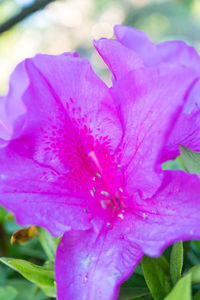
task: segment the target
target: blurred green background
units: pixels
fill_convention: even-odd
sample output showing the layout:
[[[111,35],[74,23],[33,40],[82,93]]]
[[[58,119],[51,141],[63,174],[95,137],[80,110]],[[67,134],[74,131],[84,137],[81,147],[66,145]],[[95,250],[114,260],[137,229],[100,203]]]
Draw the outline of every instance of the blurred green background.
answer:
[[[39,10],[20,21],[5,32],[0,34],[0,93],[6,93],[8,86],[8,79],[11,72],[17,63],[27,57],[40,53],[58,54],[67,51],[72,51],[77,50],[81,56],[90,58],[93,66],[97,73],[103,75],[105,80],[109,80],[108,74],[105,70],[105,66],[94,50],[92,44],[92,40],[101,37],[113,37],[112,28],[114,24],[121,23],[133,26],[139,29],[146,31],[155,42],[172,39],[182,39],[200,49],[200,0],[173,0],[169,1],[161,0],[53,0],[0,0],[0,33],[3,28],[6,22],[12,21],[15,15],[19,15],[21,11],[27,13],[27,9],[36,4],[39,6],[44,2],[51,2],[43,9]]]
[[[101,37],[113,38],[113,26],[120,23],[133,26],[146,32],[154,42],[175,39],[181,39],[200,50],[200,0],[105,0],[9,0],[0,0],[0,93],[6,93],[8,89],[8,82],[10,74],[16,65],[25,58],[33,56],[37,53],[57,54],[68,51],[77,51],[79,55],[89,58],[96,72],[109,84],[109,73],[105,65],[94,49],[92,41]],[[12,233],[20,228],[9,214],[0,208],[0,256],[5,256],[26,259],[34,263],[42,265],[47,258],[39,242],[37,237],[23,246],[16,244],[11,246],[9,242]],[[0,286],[6,286],[8,282],[18,293],[11,298],[6,298],[0,294],[0,300],[6,299],[27,300],[43,300],[48,298],[37,287],[24,279],[16,272],[0,264]],[[185,243],[186,269],[192,265],[200,263],[199,255],[200,243],[194,244]],[[31,13],[34,7],[37,12]],[[41,7],[45,1],[46,7]],[[142,299],[151,299],[147,297]]]

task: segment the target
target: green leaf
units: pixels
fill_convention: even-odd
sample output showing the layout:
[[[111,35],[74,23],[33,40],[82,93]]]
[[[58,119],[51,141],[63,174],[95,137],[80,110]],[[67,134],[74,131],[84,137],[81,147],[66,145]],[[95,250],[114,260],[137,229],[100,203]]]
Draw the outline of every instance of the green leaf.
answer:
[[[189,275],[191,275],[191,280],[192,284],[200,284],[200,265],[197,265],[195,266],[190,269],[189,270],[186,274]]]
[[[174,244],[173,244],[171,252],[170,261],[170,271],[171,279],[174,286],[175,284],[181,276],[183,264],[183,244],[182,242],[178,242]]]
[[[51,236],[49,232],[43,228],[39,228],[39,239],[42,246],[47,256],[51,261],[55,261],[55,255],[57,247],[57,239]]]
[[[45,293],[52,294],[52,290],[54,290],[54,295],[55,293],[55,287],[54,272],[55,271],[48,268],[35,265],[27,261],[19,259],[5,258],[0,258],[0,261],[18,272],[28,280],[34,283],[40,287]]]
[[[186,300],[191,300],[191,275],[189,274],[179,279],[179,280],[172,290],[166,298],[163,299],[165,300],[179,300],[177,299]]]
[[[17,292],[14,288],[10,286],[5,286],[7,287],[0,287],[0,300],[14,300],[16,298]]]
[[[51,286],[46,286],[42,285],[44,286],[39,286],[42,290],[46,296],[51,297],[56,297],[56,287],[55,286],[49,287]]]
[[[47,299],[45,295],[41,289],[36,285],[27,280],[22,278],[17,278],[19,279],[9,279],[9,285],[13,287],[18,292],[17,296],[15,300],[45,300]]]
[[[143,287],[147,288],[146,281],[145,283],[144,276],[134,273],[133,274],[127,281],[126,281],[122,283],[121,287],[129,288],[136,287],[140,287],[145,288]]]
[[[176,157],[174,160],[170,160],[168,161],[163,163],[162,166],[163,170],[185,170],[185,168],[183,164],[182,160],[180,156]]]
[[[198,249],[199,253],[200,251],[200,241],[196,241],[198,240],[194,241],[194,243]]]
[[[154,299],[155,300],[163,300],[166,295],[170,292],[171,288],[171,283],[170,276],[169,265],[165,257],[161,256],[157,258],[152,258],[145,256],[144,256],[142,260],[142,266],[144,274],[145,279],[151,293]]]
[[[136,299],[143,296],[149,295],[149,290],[146,288],[130,288],[122,287],[121,286],[119,295],[118,300],[125,300]]]
[[[192,151],[192,150],[184,146],[180,145],[179,144],[179,148],[181,153],[181,157],[183,161],[183,163],[185,167],[190,173],[194,173],[200,176],[200,153]]]
[[[2,222],[6,216],[7,215],[7,211],[1,206],[0,207],[0,222]]]
[[[198,291],[194,296],[193,300],[199,300],[200,298],[200,291]]]

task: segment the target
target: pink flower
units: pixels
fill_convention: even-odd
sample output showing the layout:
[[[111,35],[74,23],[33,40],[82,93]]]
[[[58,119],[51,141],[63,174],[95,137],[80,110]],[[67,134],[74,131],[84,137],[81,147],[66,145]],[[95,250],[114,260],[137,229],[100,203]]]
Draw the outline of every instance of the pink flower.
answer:
[[[159,163],[169,131],[173,127],[183,108],[189,91],[196,81],[197,73],[191,68],[175,64],[157,64],[149,67],[144,64],[143,58],[119,43],[114,43],[113,48],[113,55],[118,58],[111,66],[123,73],[122,77],[115,80],[111,90],[96,76],[87,60],[78,57],[74,54],[64,54],[59,56],[41,55],[26,60],[19,65],[12,75],[9,94],[1,102],[1,128],[0,135],[4,142],[6,134],[7,143],[0,151],[0,204],[15,213],[18,222],[22,225],[34,224],[45,227],[55,236],[64,234],[57,251],[56,262],[56,280],[59,300],[107,300],[116,299],[120,285],[132,272],[144,253],[153,256],[159,256],[164,248],[175,241],[199,238],[200,180],[196,175],[190,175],[181,171],[162,171]],[[127,74],[124,64],[131,68]],[[8,143],[10,133],[13,137]]]

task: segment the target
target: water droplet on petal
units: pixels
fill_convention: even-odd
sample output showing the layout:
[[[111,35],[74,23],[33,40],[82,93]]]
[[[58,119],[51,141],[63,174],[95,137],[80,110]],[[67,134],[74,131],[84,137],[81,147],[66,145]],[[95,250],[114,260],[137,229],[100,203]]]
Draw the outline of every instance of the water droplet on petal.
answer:
[[[88,257],[84,258],[81,260],[81,262],[82,266],[86,269],[88,269],[89,263],[90,265],[91,259]]]
[[[116,279],[120,277],[121,276],[121,272],[119,271],[115,271],[114,273],[113,271],[112,278]]]
[[[124,215],[122,214],[118,214],[118,217],[122,219],[124,219]]]
[[[84,279],[85,284],[88,280],[88,276],[87,274],[84,278]]]

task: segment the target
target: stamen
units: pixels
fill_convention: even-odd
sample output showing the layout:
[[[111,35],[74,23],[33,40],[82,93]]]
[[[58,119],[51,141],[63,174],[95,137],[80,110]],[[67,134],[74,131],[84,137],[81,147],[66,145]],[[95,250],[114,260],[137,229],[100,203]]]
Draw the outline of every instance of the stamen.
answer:
[[[96,187],[93,187],[93,191],[96,192]]]
[[[121,165],[117,165],[117,167],[121,170],[122,169]]]
[[[123,190],[120,186],[119,191],[122,192],[123,192]]]
[[[101,174],[102,172],[102,170],[98,159],[94,151],[90,151],[88,154],[89,158],[90,156],[91,158],[100,172]]]

